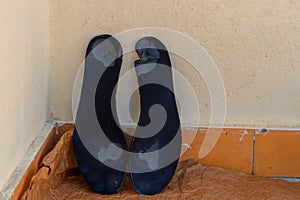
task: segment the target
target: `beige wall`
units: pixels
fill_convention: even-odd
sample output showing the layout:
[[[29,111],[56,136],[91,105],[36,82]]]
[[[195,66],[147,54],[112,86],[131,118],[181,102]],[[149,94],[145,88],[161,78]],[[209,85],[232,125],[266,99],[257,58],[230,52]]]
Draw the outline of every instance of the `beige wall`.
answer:
[[[218,66],[224,81],[227,97],[227,112],[226,125],[287,126],[300,126],[300,11],[300,1],[262,0],[249,1],[219,0],[210,1],[204,0],[189,0],[185,1],[165,0],[156,0],[146,1],[134,0],[112,1],[96,0],[85,1],[77,0],[51,0],[51,29],[51,82],[52,80],[50,109],[53,118],[68,120],[72,120],[71,105],[71,92],[76,72],[84,57],[85,49],[88,42],[94,35],[105,33],[115,34],[129,29],[148,26],[162,27],[177,30],[192,37],[208,50]],[[178,69],[192,81],[200,100],[201,106],[202,124],[208,123],[210,102],[206,87],[201,79],[193,76],[193,70],[186,62],[175,57],[173,61],[174,65]],[[125,57],[124,68],[131,69],[134,58],[133,54]],[[195,124],[195,119],[186,119],[184,124]],[[121,118],[122,123],[126,123],[128,119]]]
[[[115,34],[130,29],[142,27],[162,27],[177,30],[192,37],[205,47],[216,63],[224,80],[227,97],[227,112],[226,125],[286,126],[291,127],[300,125],[300,11],[300,1],[274,0],[237,1],[231,0],[189,0],[183,1],[167,0],[161,1],[155,0],[147,1],[135,0],[111,1],[97,0],[50,0],[50,19],[48,0],[21,1],[11,0],[2,0],[0,8],[0,18],[1,40],[0,47],[1,57],[0,90],[2,94],[0,100],[1,109],[0,122],[1,129],[0,152],[0,187],[42,127],[47,117],[48,99],[49,68],[51,64],[50,79],[50,110],[52,119],[72,120],[71,103],[72,88],[76,72],[84,57],[85,49],[89,39],[98,34],[105,33]],[[188,78],[194,87],[200,100],[201,112],[201,124],[207,124],[210,116],[210,98],[206,87],[202,79],[195,75],[193,68],[185,61],[177,56],[172,56],[174,67]],[[135,56],[133,53],[125,56],[122,73],[131,68]],[[198,120],[186,117],[182,123],[186,124],[196,124]],[[120,114],[122,123],[129,122],[123,115],[125,107],[121,107]],[[184,100],[189,106],[189,96]],[[189,109],[193,109],[191,104]]]
[[[1,94],[0,103],[1,107],[0,122],[1,131],[0,132],[0,170],[0,189],[10,174],[35,137],[39,134],[43,126],[47,116],[48,96],[49,42],[49,23],[48,16],[49,12],[47,0],[28,0],[24,1],[12,0],[2,0],[0,8],[0,33],[1,37],[0,50],[1,57],[0,62],[1,69],[0,78],[0,88]]]
[[[47,110],[49,105],[52,119],[72,120],[71,103],[71,94],[75,75],[84,57],[85,49],[90,38],[97,34],[106,33],[114,34],[134,28],[145,27],[161,27],[177,30],[192,37],[205,47],[216,63],[224,80],[227,97],[227,112],[226,125],[286,126],[291,127],[300,125],[300,11],[300,1],[262,0],[249,1],[217,0],[212,1],[202,0],[189,0],[183,1],[167,0],[161,1],[155,0],[147,1],[135,0],[111,1],[97,0],[50,0],[50,8],[47,0],[34,0],[30,1],[2,0],[0,8],[0,19],[1,41],[0,46],[1,58],[0,89],[1,93],[0,104],[2,108],[0,117],[1,135],[0,148],[0,188],[5,181],[16,164],[35,137],[40,131],[47,117]],[[172,61],[176,69],[187,77],[193,85],[200,100],[201,124],[207,124],[210,116],[210,98],[204,82],[187,62],[178,56],[172,55]],[[136,55],[132,53],[125,56],[122,73],[131,68]],[[198,120],[188,117],[183,120],[183,124],[196,124]],[[120,114],[121,122],[126,124],[129,120],[123,115],[125,107],[121,107]],[[50,93],[50,104],[48,104],[48,90],[49,80],[51,84]],[[189,97],[185,97],[184,102],[193,110],[189,103]],[[50,66],[50,79],[48,79]]]

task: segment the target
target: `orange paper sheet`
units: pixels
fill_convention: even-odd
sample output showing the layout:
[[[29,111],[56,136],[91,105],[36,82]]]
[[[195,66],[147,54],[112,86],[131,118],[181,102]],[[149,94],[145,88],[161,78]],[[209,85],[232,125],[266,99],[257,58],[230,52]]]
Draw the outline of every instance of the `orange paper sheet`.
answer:
[[[166,199],[281,199],[300,199],[300,183],[295,183],[282,180],[251,176],[240,172],[215,167],[203,166],[199,163],[193,160],[187,160],[180,163],[172,180],[166,189],[159,194],[152,196],[144,196],[136,193],[130,182],[129,175],[118,193],[111,195],[103,195],[93,192],[86,183],[77,166],[72,144],[72,131],[67,131],[60,139],[53,150],[43,158],[42,165],[37,174],[32,179],[29,187],[21,199],[56,199],[92,199],[123,199],[128,200],[151,199],[155,200]]]

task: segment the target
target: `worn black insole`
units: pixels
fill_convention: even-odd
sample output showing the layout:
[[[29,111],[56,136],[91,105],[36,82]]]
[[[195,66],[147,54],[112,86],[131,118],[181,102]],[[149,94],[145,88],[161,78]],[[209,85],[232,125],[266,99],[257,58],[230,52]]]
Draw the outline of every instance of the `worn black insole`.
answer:
[[[89,44],[86,52],[86,56],[83,83],[80,100],[76,118],[73,140],[75,153],[79,168],[87,182],[94,191],[104,194],[116,193],[121,186],[125,176],[125,172],[121,170],[115,169],[98,160],[110,160],[121,166],[126,166],[126,158],[122,155],[113,155],[114,152],[110,152],[108,144],[103,142],[100,133],[97,129],[91,127],[90,118],[95,117],[101,128],[111,143],[127,151],[127,145],[122,131],[119,127],[118,121],[114,117],[116,111],[115,98],[115,92],[114,88],[117,84],[122,60],[122,51],[121,46],[116,39],[109,35],[101,35],[92,39]],[[98,152],[98,159],[87,149],[97,149],[103,150]],[[101,74],[101,77],[97,77],[94,72],[95,70]],[[106,44],[99,48],[98,44],[103,44],[104,40]],[[91,89],[96,87],[95,92]],[[99,82],[94,82],[99,78]],[[91,114],[96,111],[96,115]],[[79,134],[79,126],[81,131]]]
[[[138,41],[136,45],[136,51],[140,58],[134,63],[138,79],[140,98],[140,116],[137,129],[129,150],[134,153],[138,153],[138,156],[130,159],[131,179],[136,191],[145,195],[152,195],[161,192],[169,183],[176,169],[180,155],[181,147],[181,127],[174,94],[172,75],[172,68],[168,52],[165,46],[157,39],[153,37],[145,37]],[[147,157],[145,153],[150,153],[151,151],[153,154]],[[168,146],[166,151],[161,149]]]

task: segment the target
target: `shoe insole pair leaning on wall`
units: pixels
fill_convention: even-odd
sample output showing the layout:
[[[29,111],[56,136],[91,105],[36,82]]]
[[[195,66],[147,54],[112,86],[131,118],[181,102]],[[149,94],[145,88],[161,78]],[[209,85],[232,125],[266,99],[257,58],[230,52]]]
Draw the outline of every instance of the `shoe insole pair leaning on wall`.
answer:
[[[103,194],[109,194],[116,193],[123,183],[126,173],[130,173],[133,186],[137,192],[146,195],[152,195],[161,192],[169,183],[176,169],[180,155],[181,147],[181,127],[174,94],[171,63],[168,51],[164,44],[155,37],[145,37],[137,41],[135,48],[140,59],[134,62],[135,69],[139,86],[140,102],[140,114],[137,128],[130,146],[126,142],[124,134],[118,121],[116,109],[116,88],[122,63],[123,54],[121,44],[112,35],[100,35],[92,39],[88,45],[86,52],[84,74],[80,99],[76,117],[73,140],[75,153],[79,168],[90,187],[96,192]]]

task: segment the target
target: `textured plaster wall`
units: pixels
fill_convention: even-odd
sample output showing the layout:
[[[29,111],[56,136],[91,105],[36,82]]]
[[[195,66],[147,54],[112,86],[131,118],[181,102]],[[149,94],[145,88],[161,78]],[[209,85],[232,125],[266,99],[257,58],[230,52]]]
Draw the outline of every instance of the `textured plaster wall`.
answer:
[[[227,96],[227,110],[226,125],[287,126],[300,126],[300,5],[300,1],[294,0],[249,0],[245,1],[231,0],[188,0],[184,1],[174,0],[157,0],[145,1],[135,0],[111,1],[97,0],[52,0],[50,4],[51,68],[51,93],[50,110],[53,118],[68,120],[72,120],[71,105],[71,96],[73,83],[76,72],[84,57],[86,45],[94,35],[105,33],[115,34],[130,29],[148,26],[162,27],[177,30],[192,37],[207,49],[219,68],[224,81]],[[176,68],[187,77],[195,88],[200,99],[201,111],[201,124],[207,124],[210,116],[210,101],[207,89],[202,79],[195,75],[192,67],[184,60],[174,56],[172,61]],[[126,55],[123,70],[130,69],[135,58],[134,54]],[[186,124],[196,124],[197,120],[188,118],[182,121]],[[120,112],[122,124],[129,121],[122,117],[123,107]],[[188,95],[184,101],[189,101]]]
[[[46,120],[48,103],[49,49],[49,6],[47,0],[27,0],[23,1],[11,0],[2,0],[0,8],[0,33],[1,37],[0,50],[1,57],[0,62],[1,69],[0,76],[0,88],[1,94],[0,103],[1,107],[0,118],[0,125],[1,129],[0,134],[0,189],[6,180],[33,140],[35,136],[39,134]]]

